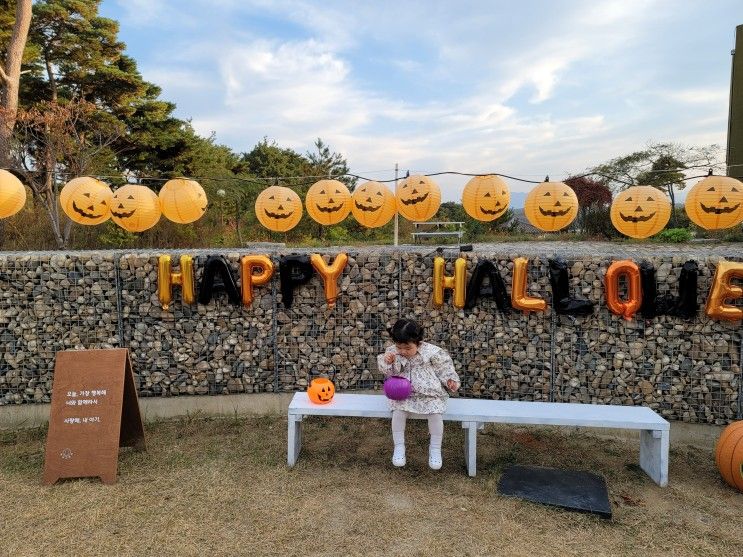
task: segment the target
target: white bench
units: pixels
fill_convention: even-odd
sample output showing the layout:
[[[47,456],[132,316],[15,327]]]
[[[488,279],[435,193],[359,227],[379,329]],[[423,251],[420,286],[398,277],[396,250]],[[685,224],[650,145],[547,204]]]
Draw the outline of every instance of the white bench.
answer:
[[[575,426],[640,430],[640,466],[661,488],[668,484],[669,445],[670,423],[648,408],[636,406],[621,406],[560,403],[505,401],[478,399],[453,398],[448,401],[447,411],[443,416],[444,420],[460,422],[465,430],[464,456],[469,476],[476,476],[476,454],[477,432],[486,423],[501,423],[562,426]],[[331,402],[322,406],[310,402],[305,392],[299,392],[294,395],[288,410],[288,452],[287,461],[290,468],[295,465],[301,450],[302,422],[306,415],[381,418],[391,419],[391,414],[386,397],[382,395],[336,393]]]

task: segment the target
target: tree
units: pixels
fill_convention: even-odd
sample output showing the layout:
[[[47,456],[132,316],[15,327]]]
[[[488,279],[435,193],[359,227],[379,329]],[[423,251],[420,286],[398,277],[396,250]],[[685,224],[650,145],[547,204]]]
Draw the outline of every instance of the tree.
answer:
[[[606,211],[612,200],[612,195],[610,189],[603,183],[585,176],[570,177],[564,181],[576,194],[579,204],[578,224],[581,230],[589,232],[587,228],[590,213]]]
[[[602,178],[607,186],[614,191],[620,191],[634,185],[650,185],[667,193],[671,199],[673,211],[672,222],[675,222],[675,188],[684,189],[685,185],[686,171],[713,169],[724,170],[723,164],[720,160],[720,149],[718,145],[700,146],[689,146],[673,143],[651,143],[643,150],[615,158],[590,170]]]
[[[32,12],[32,0],[18,0],[15,4],[15,15],[12,27],[12,35],[8,38],[2,36],[2,43],[5,51],[4,64],[0,64],[0,81],[3,87],[0,99],[0,167],[6,168],[11,166],[10,149],[10,143],[17,117],[21,70],[24,52],[30,25]],[[2,29],[9,29],[9,16],[13,1],[2,1]]]

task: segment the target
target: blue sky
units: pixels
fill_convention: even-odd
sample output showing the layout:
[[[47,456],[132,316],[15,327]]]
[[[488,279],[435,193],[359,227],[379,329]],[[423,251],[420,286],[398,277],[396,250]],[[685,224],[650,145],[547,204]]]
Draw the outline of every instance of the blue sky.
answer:
[[[412,172],[500,172],[534,179],[563,178],[610,158],[641,148],[649,141],[670,141],[698,145],[716,143],[725,147],[731,58],[735,27],[743,23],[742,0],[689,1],[669,0],[457,1],[405,1],[389,2],[226,0],[104,0],[101,13],[121,22],[120,36],[147,79],[163,87],[163,98],[178,103],[177,116],[191,120],[199,134],[216,133],[217,140],[239,151],[248,150],[264,136],[304,153],[318,136],[347,157],[352,171],[379,179],[392,177],[395,163]],[[444,200],[458,200],[465,178],[440,178]],[[510,182],[513,192],[530,190],[530,184]]]

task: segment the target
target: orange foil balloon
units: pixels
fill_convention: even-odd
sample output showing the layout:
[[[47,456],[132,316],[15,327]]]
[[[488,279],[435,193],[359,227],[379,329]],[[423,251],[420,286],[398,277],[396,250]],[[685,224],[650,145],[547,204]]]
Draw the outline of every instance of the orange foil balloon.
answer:
[[[433,304],[440,307],[444,302],[444,289],[452,289],[454,292],[454,305],[459,308],[463,308],[465,304],[466,294],[466,259],[460,257],[456,260],[454,265],[455,269],[454,276],[445,276],[445,260],[442,256],[434,258],[433,299]]]
[[[611,264],[606,273],[605,284],[607,306],[614,314],[622,316],[629,321],[640,307],[642,299],[641,285],[639,268],[636,263],[630,260],[620,260]],[[618,293],[619,283],[619,279],[622,275],[626,276],[628,281],[628,296],[627,300],[621,300]]]
[[[274,267],[270,258],[265,255],[250,255],[241,257],[241,292],[243,305],[247,306],[251,305],[254,298],[253,293],[253,286],[265,285],[271,278],[274,271]],[[254,274],[255,269],[259,271],[259,274]]]
[[[312,254],[310,258],[312,266],[321,276],[323,280],[326,299],[328,306],[332,308],[335,304],[338,294],[338,290],[337,279],[342,273],[348,260],[346,253],[340,253],[335,258],[331,265],[327,265],[320,254]]]
[[[732,283],[733,278],[743,279],[743,262],[736,262],[724,260],[720,260],[717,265],[711,290],[706,303],[705,313],[711,318],[729,320],[734,321],[743,319],[743,309],[726,303],[724,301],[743,297],[743,288]]]
[[[526,292],[527,288],[528,262],[527,258],[520,257],[514,259],[512,287],[512,294],[511,298],[513,308],[525,311],[544,311],[547,306],[546,301],[541,298],[529,296]]]

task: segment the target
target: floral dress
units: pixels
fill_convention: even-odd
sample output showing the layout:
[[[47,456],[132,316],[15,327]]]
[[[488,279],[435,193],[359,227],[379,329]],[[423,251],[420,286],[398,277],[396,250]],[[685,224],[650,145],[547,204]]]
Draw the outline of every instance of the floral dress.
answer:
[[[450,379],[455,381],[458,389],[460,385],[460,379],[456,372],[451,358],[443,348],[422,341],[415,356],[409,360],[397,353],[394,364],[386,364],[383,357],[388,353],[396,353],[395,346],[389,346],[384,353],[377,356],[378,369],[386,376],[397,375],[407,378],[412,383],[412,393],[407,399],[399,401],[389,400],[391,410],[402,410],[417,414],[426,414],[443,413],[446,409],[448,396],[446,384]]]

